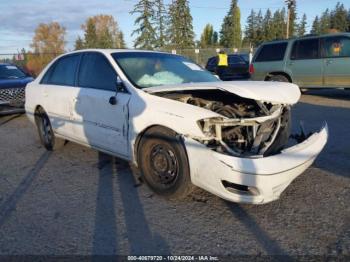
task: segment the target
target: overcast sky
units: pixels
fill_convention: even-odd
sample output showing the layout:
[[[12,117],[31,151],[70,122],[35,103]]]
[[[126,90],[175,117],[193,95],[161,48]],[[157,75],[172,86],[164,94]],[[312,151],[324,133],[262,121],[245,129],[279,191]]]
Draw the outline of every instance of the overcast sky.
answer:
[[[0,0],[0,54],[7,53],[14,53],[24,47],[28,50],[36,26],[40,23],[47,23],[55,20],[67,28],[67,48],[72,50],[76,37],[83,34],[80,27],[90,15],[104,14],[113,15],[125,35],[125,39],[128,47],[132,47],[133,41],[131,34],[134,28],[134,23],[135,17],[129,14],[137,0],[49,0]],[[190,0],[190,4],[196,38],[199,38],[205,24],[210,23],[214,25],[214,29],[219,31],[221,26],[222,21],[228,10],[231,0]],[[308,29],[310,29],[313,18],[322,12],[327,8],[333,9],[337,0],[297,0],[299,17],[306,12],[309,22]],[[258,11],[261,8],[264,13],[268,7],[273,11],[284,6],[284,0],[238,0],[242,15],[241,22],[243,27],[252,8]],[[346,8],[350,8],[350,0],[340,1],[345,4]],[[166,5],[172,0],[165,0]]]

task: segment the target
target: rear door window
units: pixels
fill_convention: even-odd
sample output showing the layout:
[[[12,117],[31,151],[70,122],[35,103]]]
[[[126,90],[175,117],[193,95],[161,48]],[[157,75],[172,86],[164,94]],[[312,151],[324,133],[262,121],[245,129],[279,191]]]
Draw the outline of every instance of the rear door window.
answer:
[[[285,52],[287,47],[288,42],[285,42],[281,43],[276,43],[263,45],[257,55],[254,61],[257,62],[277,61],[280,61],[284,59]]]
[[[116,89],[117,74],[116,73],[108,61],[106,57],[101,54],[97,53],[87,53],[83,56],[79,71],[78,83],[80,87],[83,87],[99,89],[115,91]]]
[[[328,58],[346,57],[350,57],[350,39],[349,37],[341,36],[337,36],[335,37],[329,37],[322,39],[322,51],[323,57]]]
[[[311,59],[315,59],[319,58],[319,39],[317,38],[315,39],[308,39],[295,41],[295,42],[292,49],[291,56],[291,60],[298,60]]]
[[[238,64],[243,62],[243,60],[238,56],[229,56],[228,59],[229,64]]]
[[[213,65],[217,65],[217,57],[213,57],[209,59],[208,64],[208,65],[213,66]]]
[[[80,54],[75,54],[77,55],[71,55],[60,58],[59,60],[55,62],[44,77],[42,83],[46,84],[59,85],[71,86],[75,86],[75,77],[79,61]]]

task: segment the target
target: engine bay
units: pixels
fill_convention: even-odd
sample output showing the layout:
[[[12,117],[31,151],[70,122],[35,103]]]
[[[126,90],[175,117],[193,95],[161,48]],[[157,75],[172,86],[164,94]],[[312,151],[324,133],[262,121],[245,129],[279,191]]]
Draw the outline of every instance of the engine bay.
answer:
[[[188,90],[184,91],[156,93],[159,96],[191,105],[200,107],[215,112],[223,117],[212,118],[200,120],[198,123],[206,137],[193,138],[218,152],[241,157],[261,157],[276,154],[280,152],[288,142],[290,127],[290,107],[283,105],[264,102],[243,98],[228,92],[219,90]]]

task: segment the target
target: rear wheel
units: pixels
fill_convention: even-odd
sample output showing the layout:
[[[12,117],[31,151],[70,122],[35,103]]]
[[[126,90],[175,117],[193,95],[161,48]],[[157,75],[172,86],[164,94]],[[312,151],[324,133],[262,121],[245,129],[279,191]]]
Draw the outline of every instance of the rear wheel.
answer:
[[[288,78],[287,77],[283,75],[277,74],[278,75],[273,75],[266,80],[268,81],[283,82],[290,82]]]
[[[191,184],[189,166],[185,150],[180,138],[176,136],[175,132],[165,128],[155,127],[149,130],[143,137],[140,142],[138,153],[138,163],[145,181],[152,190],[158,194],[173,199],[182,199],[191,193],[194,186]]]
[[[65,142],[65,141],[55,136],[48,116],[47,115],[43,110],[38,110],[35,115],[35,118],[38,131],[40,140],[42,144],[47,150],[51,151],[59,148],[63,146]]]

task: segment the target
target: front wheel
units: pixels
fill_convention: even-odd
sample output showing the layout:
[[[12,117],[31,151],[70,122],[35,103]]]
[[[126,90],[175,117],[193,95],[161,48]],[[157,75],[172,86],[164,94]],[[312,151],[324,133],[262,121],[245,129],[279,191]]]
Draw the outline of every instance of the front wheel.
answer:
[[[144,179],[150,188],[157,194],[173,199],[180,199],[184,198],[192,192],[193,186],[191,182],[188,159],[183,145],[180,138],[172,131],[164,128],[156,127],[150,129],[143,137],[140,142],[138,153],[138,163]]]
[[[55,136],[50,122],[49,118],[46,113],[41,110],[37,112],[36,113],[35,118],[38,131],[40,140],[42,144],[47,150],[51,151],[57,149],[62,146],[63,146],[65,141]]]

